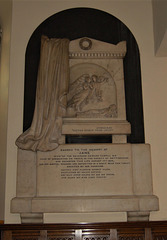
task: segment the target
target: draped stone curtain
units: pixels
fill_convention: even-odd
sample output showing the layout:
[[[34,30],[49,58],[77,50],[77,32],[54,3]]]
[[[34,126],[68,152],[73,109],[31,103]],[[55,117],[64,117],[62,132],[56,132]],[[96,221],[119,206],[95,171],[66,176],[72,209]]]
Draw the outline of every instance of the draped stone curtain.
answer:
[[[20,135],[16,141],[17,146],[22,149],[36,151],[48,151],[56,149],[58,145],[63,143],[63,138],[61,134],[62,124],[62,118],[66,113],[66,97],[68,89],[69,75],[69,39],[57,39],[55,38],[49,39],[45,36],[42,36],[41,41],[41,47],[40,60],[38,74],[36,96],[36,100],[34,114],[32,123],[30,128]]]

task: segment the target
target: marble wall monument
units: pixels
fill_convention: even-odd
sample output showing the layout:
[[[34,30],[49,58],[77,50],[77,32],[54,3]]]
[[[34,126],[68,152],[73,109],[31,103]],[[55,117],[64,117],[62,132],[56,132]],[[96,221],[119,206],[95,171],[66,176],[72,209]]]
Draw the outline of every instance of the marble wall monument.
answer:
[[[140,221],[148,220],[150,212],[158,210],[158,198],[153,195],[150,149],[150,144],[133,144],[127,143],[127,135],[131,134],[131,124],[126,119],[126,108],[124,88],[123,60],[126,54],[126,42],[120,42],[116,45],[103,42],[85,37],[71,41],[67,39],[49,39],[43,35],[41,42],[41,52],[37,84],[35,111],[31,127],[17,138],[16,143],[18,151],[17,192],[11,203],[11,213],[20,213],[22,223],[43,223],[43,213],[74,213],[97,212],[127,212],[127,221]],[[112,135],[112,143],[100,143],[66,144],[65,140],[67,135],[84,136]]]

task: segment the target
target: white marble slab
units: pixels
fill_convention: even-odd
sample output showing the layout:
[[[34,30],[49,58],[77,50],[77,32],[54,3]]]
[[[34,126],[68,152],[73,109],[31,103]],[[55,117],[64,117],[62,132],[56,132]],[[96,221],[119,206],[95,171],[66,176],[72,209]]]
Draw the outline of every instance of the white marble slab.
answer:
[[[81,135],[98,135],[102,134],[109,135],[116,134],[120,135],[122,134],[127,135],[131,133],[131,125],[126,121],[115,121],[103,119],[94,119],[68,118],[63,118],[62,133],[62,134]]]
[[[125,101],[124,81],[123,64],[123,59],[126,53],[126,41],[121,42],[116,45],[108,43],[85,37],[85,38],[78,39],[71,41],[69,46],[70,58],[69,64],[70,66],[70,74],[69,91],[67,97],[67,117],[86,118],[86,117],[90,118],[94,117],[97,118],[102,117],[111,119],[122,120],[126,120]]]
[[[67,145],[62,145],[54,151],[48,152],[37,152],[37,196],[97,196],[118,195],[125,195],[132,194],[133,190],[132,169],[131,144],[65,144]]]
[[[23,149],[18,149],[18,153],[17,172],[17,183],[16,196],[19,197],[32,197],[36,196],[36,153],[32,151],[22,150]]]
[[[153,195],[152,186],[150,147],[148,144],[67,144],[61,146],[55,151],[35,153],[36,157],[31,151],[25,153],[21,151],[18,155],[19,157],[19,164],[18,179],[28,179],[17,185],[17,197],[12,200],[11,207],[12,212],[21,214],[22,222],[42,222],[43,213],[66,213],[99,212],[124,211],[128,213],[128,219],[132,221],[148,220],[150,211],[154,211],[158,210],[159,206],[157,197]],[[28,181],[29,176],[32,176],[32,180]],[[29,154],[26,159],[25,154]],[[24,186],[27,191],[24,191]]]

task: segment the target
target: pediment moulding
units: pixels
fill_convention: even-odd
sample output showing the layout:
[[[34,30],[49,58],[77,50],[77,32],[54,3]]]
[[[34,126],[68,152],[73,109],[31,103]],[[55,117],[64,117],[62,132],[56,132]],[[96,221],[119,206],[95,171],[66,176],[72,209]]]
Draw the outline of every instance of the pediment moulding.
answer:
[[[104,42],[99,41],[91,38],[85,37],[83,38],[81,38],[71,41],[69,47],[69,57],[72,58],[88,58],[86,59],[93,58],[124,58],[126,54],[126,41],[122,41],[117,44],[116,45]],[[99,48],[99,42],[101,46]]]

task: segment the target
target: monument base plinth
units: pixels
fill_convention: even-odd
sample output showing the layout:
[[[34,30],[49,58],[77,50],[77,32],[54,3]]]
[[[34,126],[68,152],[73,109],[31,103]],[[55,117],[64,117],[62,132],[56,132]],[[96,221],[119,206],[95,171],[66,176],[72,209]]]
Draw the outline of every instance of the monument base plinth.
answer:
[[[82,213],[105,212],[127,212],[127,221],[148,221],[149,216],[149,212],[158,210],[158,198],[152,194],[147,196],[102,196],[96,196],[74,197],[45,197],[23,198],[14,198],[12,201],[12,213],[20,213],[21,217],[22,223],[25,223],[25,219],[32,222],[37,222],[41,223],[42,219],[42,213]]]
[[[143,211],[143,212],[141,211],[139,212],[128,212],[127,215],[127,221],[129,222],[144,221],[149,221],[150,212],[148,211]]]
[[[21,219],[21,223],[28,224],[33,224],[31,223],[37,224],[35,223],[40,224],[44,223],[43,222],[43,213],[21,213],[20,215]]]
[[[60,146],[56,150],[47,152],[36,152],[21,150],[18,151],[18,173],[17,196],[12,201],[11,209],[12,213],[20,213],[22,223],[38,222],[42,223],[43,213],[76,213],[111,212],[127,212],[128,221],[145,221],[149,219],[149,213],[152,211],[157,211],[159,206],[157,197],[153,195],[152,186],[150,147],[148,144],[65,144]]]

